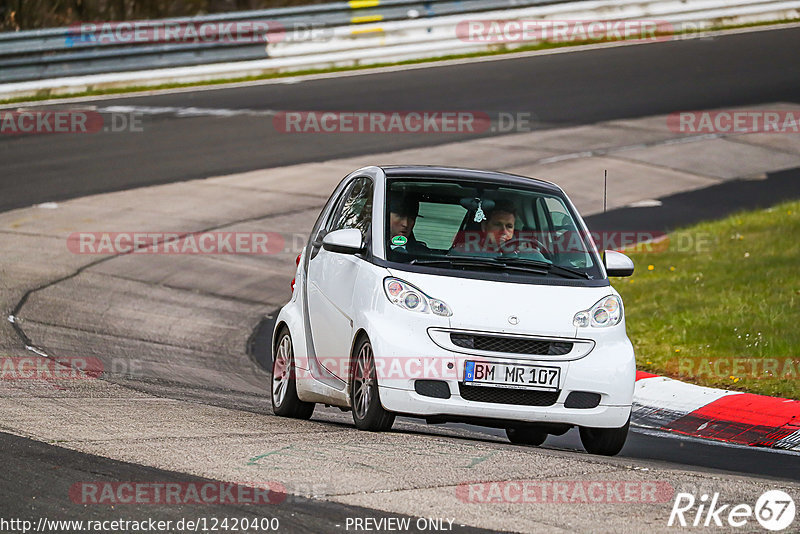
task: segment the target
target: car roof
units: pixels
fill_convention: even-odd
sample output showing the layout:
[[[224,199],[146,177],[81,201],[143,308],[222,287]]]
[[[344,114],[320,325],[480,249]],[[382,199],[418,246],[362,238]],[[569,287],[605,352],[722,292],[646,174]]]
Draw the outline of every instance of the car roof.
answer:
[[[563,193],[562,189],[554,183],[538,179],[502,172],[440,166],[414,165],[392,165],[381,167],[388,178],[402,177],[407,178],[460,178],[475,181],[491,182],[505,185],[534,186],[557,193]]]

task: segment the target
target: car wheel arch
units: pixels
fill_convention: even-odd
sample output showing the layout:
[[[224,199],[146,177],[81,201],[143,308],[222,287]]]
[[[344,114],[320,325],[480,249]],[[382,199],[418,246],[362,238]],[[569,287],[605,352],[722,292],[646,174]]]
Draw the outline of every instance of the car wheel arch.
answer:
[[[363,337],[371,341],[371,338],[365,329],[361,326],[355,333],[352,339],[350,354],[350,364],[347,379],[347,384],[348,396],[352,385],[353,378],[352,373],[352,364],[357,356],[356,351]]]
[[[288,324],[285,320],[282,320],[275,325],[272,337],[272,355],[274,359],[274,354],[277,349],[278,343],[280,340],[280,334],[284,328],[289,331],[290,336],[292,336],[293,338],[291,329]]]

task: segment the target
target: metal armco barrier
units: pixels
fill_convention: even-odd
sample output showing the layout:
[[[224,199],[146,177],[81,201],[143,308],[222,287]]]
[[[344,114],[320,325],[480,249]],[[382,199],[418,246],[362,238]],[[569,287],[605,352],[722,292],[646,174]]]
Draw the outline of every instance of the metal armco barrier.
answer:
[[[260,59],[267,57],[265,47],[269,31],[302,34],[305,27],[310,38],[312,29],[318,32],[329,28],[384,21],[401,21],[416,17],[426,18],[534,5],[556,4],[568,0],[432,0],[424,2],[417,0],[355,0],[327,4],[242,12],[153,21],[135,21],[139,29],[151,28],[155,31],[172,26],[190,27],[236,25],[249,25],[254,27],[250,35],[239,35],[238,43],[211,39],[198,42],[159,42],[155,40],[114,38],[113,31],[125,27],[125,23],[109,23],[112,32],[109,39],[97,39],[104,34],[91,35],[81,31],[83,25],[32,31],[0,33],[0,83],[58,77]]]

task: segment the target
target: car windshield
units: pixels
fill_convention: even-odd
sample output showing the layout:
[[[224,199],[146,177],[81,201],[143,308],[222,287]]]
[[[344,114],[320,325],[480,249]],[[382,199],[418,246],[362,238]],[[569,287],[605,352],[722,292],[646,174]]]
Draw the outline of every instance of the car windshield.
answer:
[[[593,279],[603,277],[587,236],[582,232],[564,198],[557,194],[541,190],[481,182],[426,179],[395,179],[388,182],[385,230],[387,261],[452,269],[509,271],[540,276]]]

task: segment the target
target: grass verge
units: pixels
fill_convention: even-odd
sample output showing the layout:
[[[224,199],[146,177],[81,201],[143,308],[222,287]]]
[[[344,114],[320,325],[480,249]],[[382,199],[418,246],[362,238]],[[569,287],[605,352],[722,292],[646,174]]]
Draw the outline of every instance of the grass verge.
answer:
[[[50,100],[155,91],[200,86],[208,86],[229,84],[307,75],[332,73],[436,62],[457,59],[494,56],[507,54],[613,42],[618,40],[604,39],[592,41],[558,42],[544,42],[510,49],[501,44],[494,50],[464,54],[456,54],[402,61],[350,66],[268,73],[259,76],[237,77],[186,83],[170,83],[155,85],[104,88],[66,94],[52,94],[50,90],[44,90],[38,95],[6,99],[0,99],[0,105]],[[691,38],[696,34],[745,28],[797,23],[798,19],[783,20],[734,25],[716,26],[701,30],[690,30],[671,34],[674,38]]]
[[[634,345],[639,369],[703,385],[800,400],[800,201],[791,201],[763,210],[739,213],[721,220],[699,224],[670,234],[668,241],[636,247],[628,252],[636,264],[636,272],[631,278],[614,280],[614,285],[625,300],[628,333]]]

